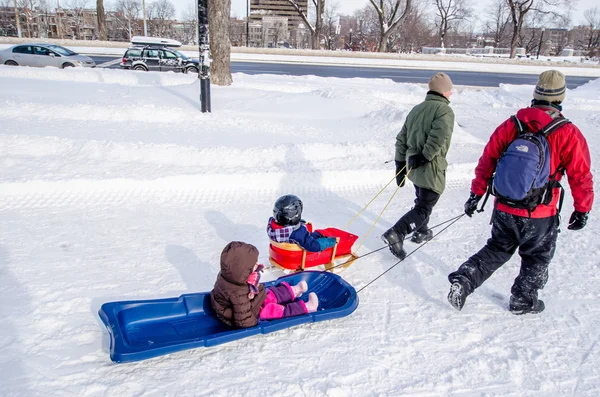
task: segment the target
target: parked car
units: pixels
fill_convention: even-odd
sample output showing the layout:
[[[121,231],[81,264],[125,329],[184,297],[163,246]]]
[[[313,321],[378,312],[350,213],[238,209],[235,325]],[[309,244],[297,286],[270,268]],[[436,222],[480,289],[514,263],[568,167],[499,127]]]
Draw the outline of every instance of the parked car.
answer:
[[[42,43],[26,43],[13,46],[1,51],[0,52],[0,64],[16,66],[18,65],[25,66],[41,67],[52,66],[60,68],[71,67],[96,67],[95,63],[90,57],[78,54],[64,47],[52,44]]]
[[[168,71],[188,73],[198,73],[199,69],[199,60],[187,57],[186,55],[172,48],[159,44],[146,44],[142,45],[135,45],[127,50],[124,55],[120,64],[121,68],[146,71]]]

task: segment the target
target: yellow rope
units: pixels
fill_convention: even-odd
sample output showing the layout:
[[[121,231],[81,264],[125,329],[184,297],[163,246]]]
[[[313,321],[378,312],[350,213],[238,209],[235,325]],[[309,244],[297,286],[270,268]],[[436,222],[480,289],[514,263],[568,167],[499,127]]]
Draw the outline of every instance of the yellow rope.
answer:
[[[358,247],[355,252],[358,253],[358,252],[374,228],[385,211],[398,191],[400,187],[401,186],[397,186],[397,187],[385,206],[382,210],[377,218],[363,239]],[[404,177],[400,185],[404,184],[408,175],[412,169],[409,169],[407,173]],[[398,173],[399,174],[402,170]]]
[[[363,208],[345,225],[343,229],[347,229],[354,220],[371,205],[384,190],[393,182],[398,175],[406,169],[406,164],[380,191],[367,205]],[[403,180],[403,184],[406,179],[406,175]]]

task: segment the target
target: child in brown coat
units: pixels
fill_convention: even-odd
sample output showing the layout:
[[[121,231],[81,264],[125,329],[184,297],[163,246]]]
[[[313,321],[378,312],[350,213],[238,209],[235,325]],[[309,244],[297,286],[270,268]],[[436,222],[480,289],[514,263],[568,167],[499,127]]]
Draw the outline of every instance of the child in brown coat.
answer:
[[[308,301],[295,300],[308,290],[307,282],[303,281],[292,287],[285,281],[267,289],[259,282],[262,265],[257,264],[259,251],[253,245],[241,242],[231,242],[224,249],[221,255],[221,268],[211,294],[211,304],[219,320],[227,325],[237,328],[245,328],[252,327],[258,324],[258,320],[269,320],[301,315],[316,311],[318,306],[318,299],[316,293],[310,293]]]

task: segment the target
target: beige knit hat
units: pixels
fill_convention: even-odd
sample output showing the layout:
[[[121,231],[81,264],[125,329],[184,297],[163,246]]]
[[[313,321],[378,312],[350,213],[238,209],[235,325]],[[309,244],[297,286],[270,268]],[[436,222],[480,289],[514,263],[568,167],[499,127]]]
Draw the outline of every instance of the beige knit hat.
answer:
[[[534,99],[539,100],[546,101],[551,103],[555,102],[560,103],[565,99],[566,93],[566,87],[565,76],[560,72],[556,70],[549,70],[540,74],[533,95]]]
[[[452,90],[453,84],[450,78],[447,74],[441,72],[436,74],[430,79],[429,84],[429,90],[442,94]]]

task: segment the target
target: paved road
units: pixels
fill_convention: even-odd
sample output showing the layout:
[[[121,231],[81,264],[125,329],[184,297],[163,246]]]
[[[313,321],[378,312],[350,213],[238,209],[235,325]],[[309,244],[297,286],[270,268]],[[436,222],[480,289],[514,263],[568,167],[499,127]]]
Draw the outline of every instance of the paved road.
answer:
[[[396,82],[415,83],[426,83],[435,71],[431,70],[426,70],[391,68],[313,65],[297,64],[257,63],[249,62],[232,62],[231,69],[233,73],[260,74],[274,74],[299,76],[306,75],[314,75],[322,77],[353,78],[383,78],[392,80]],[[536,75],[456,71],[447,71],[455,85],[465,85],[487,87],[496,87],[500,84],[521,84],[534,85],[538,79]],[[91,56],[100,67],[119,68],[118,62],[122,58]],[[595,79],[588,77],[568,77],[567,84],[570,90]]]

